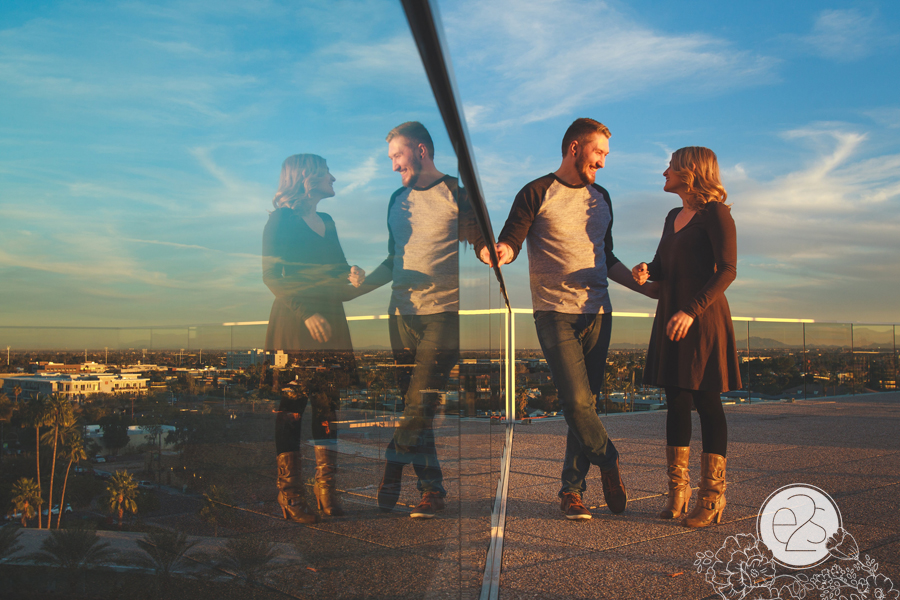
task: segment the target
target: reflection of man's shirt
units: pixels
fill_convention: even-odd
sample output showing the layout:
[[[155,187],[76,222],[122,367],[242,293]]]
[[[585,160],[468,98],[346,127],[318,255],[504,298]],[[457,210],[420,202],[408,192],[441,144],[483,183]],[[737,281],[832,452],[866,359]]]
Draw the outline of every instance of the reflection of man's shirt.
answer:
[[[390,314],[424,315],[459,311],[459,242],[461,238],[460,215],[460,191],[457,179],[445,175],[426,189],[401,188],[392,195],[388,208],[389,254],[384,263],[393,273],[392,294],[389,309]],[[471,211],[464,208],[462,239],[472,239],[465,231],[475,229],[469,224]]]
[[[552,173],[526,185],[515,198],[509,217],[499,237],[499,242],[507,243],[518,256],[524,240],[528,241],[528,254],[533,310],[538,311],[551,311],[574,314],[595,314],[612,312],[608,291],[607,270],[619,260],[613,255],[612,226],[612,208],[608,192],[598,184],[574,186],[567,185]]]

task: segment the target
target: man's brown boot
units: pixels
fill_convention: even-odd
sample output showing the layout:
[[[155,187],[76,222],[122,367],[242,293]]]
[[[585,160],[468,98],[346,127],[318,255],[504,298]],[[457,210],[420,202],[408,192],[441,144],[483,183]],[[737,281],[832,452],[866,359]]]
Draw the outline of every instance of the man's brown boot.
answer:
[[[612,469],[605,471],[601,469],[601,479],[603,492],[606,503],[612,513],[617,514],[621,513],[626,509],[627,501],[627,495],[621,477],[617,459],[616,464]]]

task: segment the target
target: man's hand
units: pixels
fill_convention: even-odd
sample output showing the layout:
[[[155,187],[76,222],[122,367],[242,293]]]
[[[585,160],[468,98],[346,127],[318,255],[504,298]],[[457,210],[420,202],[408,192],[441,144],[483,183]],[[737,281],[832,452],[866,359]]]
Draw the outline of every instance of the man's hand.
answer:
[[[693,322],[694,318],[681,311],[679,311],[672,316],[667,325],[666,333],[670,340],[677,342],[684,338]]]
[[[314,340],[320,343],[324,343],[330,340],[332,333],[330,325],[324,317],[317,313],[305,320],[306,326]]]
[[[365,271],[359,267],[355,265],[351,267],[349,276],[348,277],[349,282],[355,287],[360,287],[364,283],[365,279]]]
[[[511,247],[505,243],[500,243],[494,245],[497,253],[500,266],[510,263],[514,257],[514,253]],[[489,249],[486,245],[479,254],[479,259],[486,264],[492,267],[494,266],[491,261]]]
[[[649,272],[647,263],[643,262],[638,265],[632,268],[632,275],[635,281],[640,285],[644,285],[649,277]]]

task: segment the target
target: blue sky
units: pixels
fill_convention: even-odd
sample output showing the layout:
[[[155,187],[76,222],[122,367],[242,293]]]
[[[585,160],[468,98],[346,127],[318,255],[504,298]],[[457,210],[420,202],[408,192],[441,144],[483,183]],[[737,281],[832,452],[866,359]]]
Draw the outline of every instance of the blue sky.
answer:
[[[454,174],[454,160],[398,2],[233,2],[4,2],[0,13],[0,324],[124,326],[266,320],[272,301],[260,275],[260,243],[282,159],[295,152],[324,155],[337,179],[337,196],[319,206],[335,218],[347,258],[371,272],[386,253],[385,207],[400,178],[391,172],[384,137],[391,127],[410,118],[424,121],[436,138],[438,167]],[[738,279],[727,294],[735,315],[863,322],[898,322],[900,199],[899,5],[892,2],[797,2],[715,3],[502,1],[438,2],[495,230],[499,232],[515,193],[523,184],[558,167],[561,134],[575,117],[595,117],[610,126],[612,153],[598,179],[614,198],[616,254],[629,265],[652,257],[666,213],[678,200],[662,191],[662,172],[674,148],[702,144],[718,152],[739,235]],[[506,271],[515,306],[530,306],[524,259]],[[346,305],[349,314],[383,313],[388,301],[383,290]],[[615,310],[653,312],[652,303],[625,291],[613,290]]]

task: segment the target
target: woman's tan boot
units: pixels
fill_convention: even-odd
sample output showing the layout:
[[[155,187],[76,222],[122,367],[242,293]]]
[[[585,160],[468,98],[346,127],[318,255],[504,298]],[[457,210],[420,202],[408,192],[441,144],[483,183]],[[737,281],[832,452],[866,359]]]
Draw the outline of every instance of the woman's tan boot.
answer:
[[[335,487],[336,461],[337,452],[326,446],[315,446],[315,453],[317,466],[315,476],[314,490],[319,510],[327,516],[343,516],[344,512],[339,502]]]
[[[277,487],[279,491],[277,500],[282,509],[285,518],[299,523],[310,524],[317,522],[317,516],[309,510],[305,497],[301,473],[301,452],[286,452],[277,455]]]
[[[663,519],[674,519],[679,518],[686,514],[689,501],[692,493],[688,468],[690,451],[690,447],[666,446],[668,481],[668,499],[665,508],[657,515]]]
[[[693,528],[706,527],[714,521],[720,523],[726,503],[724,492],[726,488],[725,476],[726,470],[726,458],[720,455],[703,453],[701,457],[701,476],[696,506],[683,521],[684,526]]]

